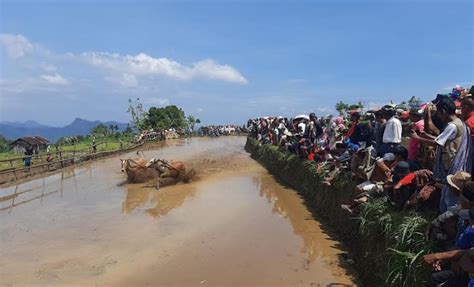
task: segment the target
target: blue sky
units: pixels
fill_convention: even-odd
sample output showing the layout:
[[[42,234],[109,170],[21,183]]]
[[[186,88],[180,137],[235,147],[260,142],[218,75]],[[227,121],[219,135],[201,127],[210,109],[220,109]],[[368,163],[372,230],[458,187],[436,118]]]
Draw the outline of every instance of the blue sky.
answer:
[[[333,112],[336,101],[355,102],[361,100],[369,106],[376,106],[417,96],[429,101],[437,93],[443,93],[456,84],[469,85],[474,83],[474,26],[472,1],[237,1],[30,1],[1,1],[0,121],[21,121],[31,119],[50,125],[64,125],[79,117],[90,119],[128,121],[127,99],[140,97],[146,107],[176,104],[205,123],[243,123],[248,117],[270,115],[291,115],[313,111],[320,115]]]

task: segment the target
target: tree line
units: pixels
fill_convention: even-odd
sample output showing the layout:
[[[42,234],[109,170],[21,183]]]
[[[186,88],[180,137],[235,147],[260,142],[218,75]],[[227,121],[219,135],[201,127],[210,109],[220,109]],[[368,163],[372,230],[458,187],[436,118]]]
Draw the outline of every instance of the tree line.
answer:
[[[194,130],[195,125],[201,123],[200,119],[198,119],[191,115],[186,116],[185,112],[180,108],[175,105],[171,105],[164,107],[152,107],[146,112],[139,98],[133,100],[129,98],[129,107],[127,111],[131,117],[131,125],[139,131],[149,130],[152,129],[156,131],[161,131],[173,128],[176,129],[183,129],[189,132],[195,131]]]

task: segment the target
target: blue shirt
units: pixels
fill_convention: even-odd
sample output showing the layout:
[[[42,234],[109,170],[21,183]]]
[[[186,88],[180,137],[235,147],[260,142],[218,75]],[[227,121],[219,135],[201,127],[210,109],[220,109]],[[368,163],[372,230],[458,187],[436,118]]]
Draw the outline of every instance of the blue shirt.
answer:
[[[464,230],[456,241],[455,246],[458,249],[466,250],[472,248],[470,247],[474,247],[474,230],[470,224],[468,227],[464,229]]]

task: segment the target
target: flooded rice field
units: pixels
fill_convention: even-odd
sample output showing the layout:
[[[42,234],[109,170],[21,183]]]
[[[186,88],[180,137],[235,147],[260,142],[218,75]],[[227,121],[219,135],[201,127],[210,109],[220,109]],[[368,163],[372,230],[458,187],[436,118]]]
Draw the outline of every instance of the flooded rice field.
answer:
[[[333,240],[311,216],[295,192],[280,185],[256,162],[243,150],[245,137],[226,137],[215,139],[199,138],[175,141],[142,151],[140,156],[181,160],[197,170],[198,178],[191,183],[167,187],[157,190],[144,184],[123,184],[126,175],[121,173],[119,158],[136,157],[136,152],[101,160],[0,190],[0,286],[355,286],[351,273],[340,264],[339,255],[343,252],[338,242]]]

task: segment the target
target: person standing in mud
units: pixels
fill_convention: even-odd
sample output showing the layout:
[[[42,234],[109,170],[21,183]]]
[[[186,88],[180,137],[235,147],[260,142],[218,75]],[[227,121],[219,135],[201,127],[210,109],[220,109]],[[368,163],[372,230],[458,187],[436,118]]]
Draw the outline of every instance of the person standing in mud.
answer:
[[[93,153],[96,153],[97,151],[97,147],[96,143],[95,138],[93,138],[92,143],[92,147]]]
[[[25,146],[25,151],[24,153],[25,157],[23,159],[24,163],[24,167],[29,171],[30,165],[31,167],[32,158],[33,152],[34,154],[33,147],[29,146],[27,146],[26,148]]]

